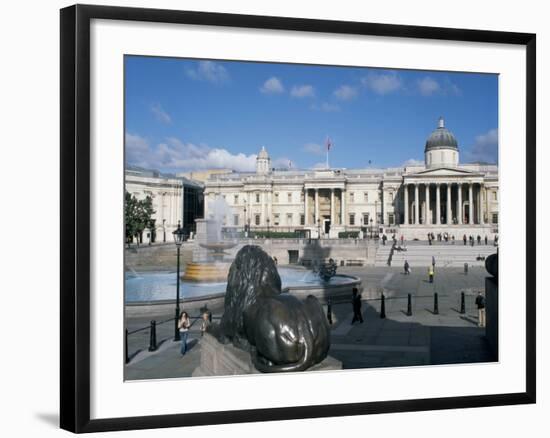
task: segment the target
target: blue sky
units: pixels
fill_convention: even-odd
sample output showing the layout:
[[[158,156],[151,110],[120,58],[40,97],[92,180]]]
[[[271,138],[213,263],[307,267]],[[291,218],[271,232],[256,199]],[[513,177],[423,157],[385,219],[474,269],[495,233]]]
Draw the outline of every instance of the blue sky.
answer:
[[[126,164],[172,172],[212,168],[231,168],[238,171],[254,170],[255,156],[263,145],[267,148],[275,167],[307,168],[324,165],[325,159],[325,145],[327,136],[331,138],[330,167],[356,168],[400,166],[422,160],[425,140],[436,127],[439,116],[443,116],[447,127],[458,138],[461,162],[497,162],[498,138],[498,75],[365,68],[179,59],[169,58],[125,56]]]

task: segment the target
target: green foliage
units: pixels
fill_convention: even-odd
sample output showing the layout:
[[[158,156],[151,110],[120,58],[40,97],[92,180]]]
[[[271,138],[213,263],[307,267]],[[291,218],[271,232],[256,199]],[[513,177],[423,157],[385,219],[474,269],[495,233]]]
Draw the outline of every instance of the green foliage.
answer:
[[[127,192],[125,194],[125,207],[124,211],[125,215],[125,232],[127,243],[131,243],[134,237],[138,238],[146,228],[153,229],[155,225],[155,220],[151,217],[155,212],[153,208],[152,199],[149,195],[144,200],[139,200],[134,196]]]
[[[259,231],[255,232],[251,232],[251,237],[264,238],[297,238],[296,234],[293,232],[286,232],[268,231],[270,232],[264,231]]]
[[[346,232],[339,232],[338,235],[339,238],[358,238],[359,236],[359,231],[348,231]]]

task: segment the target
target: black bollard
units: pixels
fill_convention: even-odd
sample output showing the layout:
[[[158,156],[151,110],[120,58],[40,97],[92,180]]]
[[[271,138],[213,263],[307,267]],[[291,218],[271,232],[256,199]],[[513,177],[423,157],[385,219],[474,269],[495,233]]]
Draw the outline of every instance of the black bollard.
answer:
[[[330,299],[328,299],[327,304],[327,319],[330,325],[332,325],[333,322],[332,317],[332,304]]]
[[[128,329],[125,329],[125,361],[126,365],[130,361],[128,353]]]
[[[153,352],[151,351],[156,351],[157,347],[156,332],[156,322],[157,321],[153,320],[150,323],[150,342],[148,351]]]
[[[463,292],[461,292],[461,299],[460,314],[464,314],[466,313],[465,308],[465,293]]]
[[[435,315],[439,314],[438,303],[438,294],[436,291],[434,294],[434,308],[433,312]]]
[[[381,296],[381,301],[380,318],[382,319],[386,318],[385,305],[385,297],[383,293]]]
[[[408,297],[407,311],[406,315],[408,316],[412,316],[412,298],[410,293],[409,292]]]
[[[174,330],[174,341],[180,341],[180,339],[181,339],[178,325],[179,321],[180,313],[179,307],[178,306],[175,310],[175,318],[174,323],[175,321]]]

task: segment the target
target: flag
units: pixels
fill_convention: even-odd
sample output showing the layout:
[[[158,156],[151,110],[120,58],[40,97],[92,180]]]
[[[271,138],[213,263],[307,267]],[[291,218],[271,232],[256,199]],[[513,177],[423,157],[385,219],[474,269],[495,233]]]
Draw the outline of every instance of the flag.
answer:
[[[332,146],[332,143],[329,137],[327,137],[326,144],[327,151],[331,151],[330,150]]]

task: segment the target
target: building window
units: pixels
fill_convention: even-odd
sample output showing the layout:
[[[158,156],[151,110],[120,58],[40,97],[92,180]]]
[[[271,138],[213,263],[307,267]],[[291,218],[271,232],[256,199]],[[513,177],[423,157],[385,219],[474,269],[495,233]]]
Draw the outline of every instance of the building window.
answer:
[[[365,225],[365,226],[369,224],[369,213],[364,213],[363,216],[363,225]]]
[[[304,192],[301,192],[301,202],[304,202],[305,200],[305,196]]]
[[[393,203],[394,197],[394,192],[392,191],[389,192],[389,197],[390,201],[392,201]]]
[[[292,193],[289,192],[287,195],[287,201],[288,203],[292,203]]]
[[[234,195],[234,203],[236,206],[239,202],[239,197],[238,195]]]
[[[258,193],[255,194],[256,202],[256,203],[260,203],[260,194]]]
[[[286,218],[287,216],[287,225],[292,225],[293,221],[293,214],[291,213],[287,213]]]
[[[388,224],[391,225],[395,225],[395,218],[394,213],[389,213],[388,216]]]
[[[380,224],[382,223],[382,215],[381,213],[377,213],[377,223]]]
[[[354,213],[350,213],[349,216],[349,225],[351,226],[355,225],[355,215]]]
[[[492,223],[494,224],[498,224],[498,213],[492,213]]]
[[[368,192],[364,192],[364,202],[367,203],[368,203]]]
[[[306,215],[302,214],[300,216],[300,225],[304,226],[305,224],[305,216]]]
[[[279,202],[279,193],[274,193],[274,202],[277,203]]]
[[[258,226],[260,225],[260,221],[261,217],[260,214],[255,214],[255,225]]]
[[[349,197],[349,199],[350,203],[354,203],[354,192],[350,192]]]
[[[276,213],[275,215],[274,213],[274,225],[277,226],[280,224],[280,214]]]
[[[494,191],[493,194],[493,200],[496,201],[497,201],[498,197],[497,199],[497,191]]]
[[[234,220],[233,223],[234,221],[233,225],[235,226],[238,226],[239,224],[239,215],[234,215]]]

